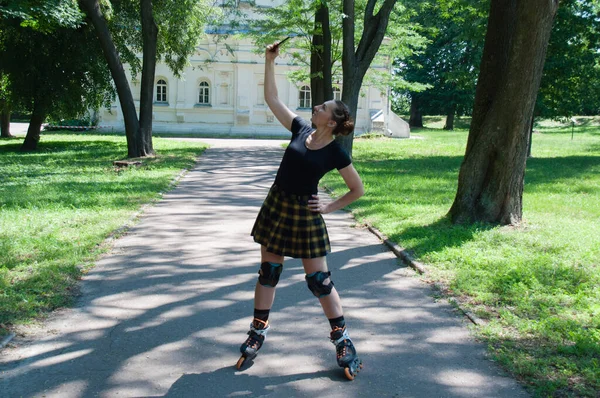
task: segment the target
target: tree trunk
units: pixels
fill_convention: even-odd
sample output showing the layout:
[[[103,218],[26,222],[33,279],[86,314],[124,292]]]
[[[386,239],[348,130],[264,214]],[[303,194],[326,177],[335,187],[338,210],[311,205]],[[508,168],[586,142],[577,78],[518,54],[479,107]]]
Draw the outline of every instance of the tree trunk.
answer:
[[[329,17],[329,10],[326,3],[321,3],[315,14],[314,27],[316,31],[320,31],[320,34],[313,34],[310,68],[311,84],[311,103],[313,107],[333,98],[333,93],[331,69],[332,69],[331,60],[331,35]]]
[[[527,158],[531,158],[532,157],[531,153],[532,147],[532,142],[534,126],[534,116],[532,116],[530,124],[529,134],[528,145],[527,154]]]
[[[443,128],[445,130],[453,130],[454,128],[454,121],[456,110],[456,105],[452,104],[448,109],[446,120],[446,122]]]
[[[457,193],[449,213],[454,223],[474,222],[478,221],[505,224],[518,224],[522,218],[522,195],[530,124],[542,73],[545,56],[554,17],[558,7],[558,0],[492,0],[488,22],[488,26],[473,111],[473,118],[467,144],[466,153],[460,169]]]
[[[423,128],[423,123],[422,114],[420,110],[420,104],[421,98],[418,94],[412,93],[411,96],[411,105],[410,110],[409,127],[416,127]]]
[[[135,157],[140,152],[136,138],[138,136],[140,127],[131,90],[126,76],[124,68],[108,27],[99,6],[98,0],[80,0],[80,5],[83,10],[91,21],[95,29],[112,76],[117,92],[123,114],[128,147],[128,157]]]
[[[143,58],[140,101],[140,125],[136,157],[150,156],[154,154],[152,143],[152,122],[153,100],[157,46],[157,42],[158,28],[153,16],[153,8],[151,0],[140,0],[143,46]]]
[[[8,138],[13,137],[10,133],[10,117],[11,113],[9,108],[7,104],[6,105],[6,100],[0,100],[0,137],[4,138]]]
[[[355,80],[353,85],[347,85],[344,77],[342,97],[342,101],[347,105],[350,111],[350,116],[354,121],[356,118],[358,103],[360,93],[360,89],[362,84],[362,80]],[[345,136],[341,135],[336,136],[336,140],[347,152],[352,157],[352,148],[354,133]]]
[[[392,10],[397,0],[385,0],[379,8],[377,14],[373,14],[377,4],[377,0],[368,0],[365,10],[362,36],[356,49],[354,37],[355,31],[355,0],[343,0],[343,11],[344,17],[342,22],[343,34],[342,68],[343,74],[342,99],[350,109],[350,115],[356,122],[358,100],[363,80],[383,40]],[[347,136],[337,136],[336,140],[351,156],[354,133]]]
[[[25,139],[21,147],[21,151],[33,151],[37,149],[37,145],[40,139],[41,128],[46,115],[45,109],[42,103],[38,100],[35,100],[34,107]]]

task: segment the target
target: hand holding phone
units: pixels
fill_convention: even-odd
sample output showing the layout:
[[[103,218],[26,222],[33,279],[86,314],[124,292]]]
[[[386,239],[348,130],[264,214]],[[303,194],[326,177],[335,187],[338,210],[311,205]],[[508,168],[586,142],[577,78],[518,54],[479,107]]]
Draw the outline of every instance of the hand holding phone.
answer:
[[[270,50],[271,51],[276,51],[276,49],[292,37],[288,36],[287,37],[277,43],[274,44]]]

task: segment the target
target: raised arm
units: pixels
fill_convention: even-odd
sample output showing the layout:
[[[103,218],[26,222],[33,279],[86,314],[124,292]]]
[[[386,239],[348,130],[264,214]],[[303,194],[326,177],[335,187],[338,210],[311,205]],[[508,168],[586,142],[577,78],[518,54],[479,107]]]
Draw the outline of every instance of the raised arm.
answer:
[[[264,92],[264,97],[270,109],[281,124],[289,130],[291,130],[292,122],[297,115],[290,110],[279,98],[275,80],[275,76],[274,69],[275,59],[279,54],[279,48],[278,43],[270,45],[266,47],[265,61]]]

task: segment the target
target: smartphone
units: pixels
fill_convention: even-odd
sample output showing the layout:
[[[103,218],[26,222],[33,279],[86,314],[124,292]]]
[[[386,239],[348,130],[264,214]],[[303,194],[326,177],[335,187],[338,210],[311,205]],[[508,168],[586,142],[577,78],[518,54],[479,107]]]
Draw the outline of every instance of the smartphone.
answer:
[[[277,45],[278,46],[282,45],[284,43],[292,37],[288,36],[287,37],[280,41]]]
[[[288,36],[275,45],[271,51],[275,51],[275,49],[276,49],[292,37]]]

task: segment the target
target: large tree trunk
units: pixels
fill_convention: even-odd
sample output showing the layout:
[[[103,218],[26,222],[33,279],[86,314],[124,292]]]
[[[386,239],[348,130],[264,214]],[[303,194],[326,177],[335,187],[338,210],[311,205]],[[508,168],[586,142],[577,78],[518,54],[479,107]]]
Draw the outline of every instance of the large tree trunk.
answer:
[[[343,0],[343,45],[342,60],[343,80],[342,99],[350,109],[350,115],[356,122],[358,100],[363,80],[383,40],[392,10],[397,0],[385,0],[375,15],[374,11],[378,1],[368,0],[365,10],[362,36],[356,49],[354,37],[355,31],[355,0]],[[337,136],[335,140],[352,156],[352,146],[354,134],[346,136]]]
[[[153,16],[153,8],[151,0],[140,0],[143,46],[143,58],[140,101],[140,125],[136,157],[150,156],[154,154],[152,143],[152,122],[153,100],[157,45],[158,28]]]
[[[558,0],[492,0],[485,43],[473,112],[473,118],[468,139],[466,153],[460,169],[457,194],[449,213],[454,223],[479,221],[506,224],[518,224],[522,218],[522,195],[530,124],[542,73],[545,56],[554,17],[558,7]]]
[[[320,34],[313,34],[310,69],[311,83],[311,103],[313,107],[333,98],[331,54],[331,36],[328,4],[321,2],[315,14],[314,26],[316,31],[320,31]]]
[[[11,113],[9,108],[5,100],[0,100],[0,137],[5,138],[9,138],[13,136],[10,133],[10,117]]]
[[[409,127],[416,127],[423,128],[423,121],[422,114],[420,108],[420,104],[421,98],[418,94],[412,93],[411,96],[411,102],[409,122]]]
[[[445,124],[443,128],[445,130],[453,130],[454,128],[454,122],[456,110],[456,104],[451,104],[448,108],[446,120]]]
[[[99,6],[98,0],[80,0],[80,5],[82,9],[90,19],[95,29],[109,67],[117,92],[123,114],[128,147],[128,157],[135,157],[140,152],[139,145],[136,139],[138,136],[140,127],[131,90],[126,76],[124,68],[108,27]]]
[[[532,142],[534,127],[534,116],[532,116],[530,124],[529,134],[528,145],[527,154],[527,158],[531,158],[532,156],[531,152],[532,148]]]
[[[40,139],[41,128],[46,115],[45,107],[39,100],[35,100],[34,107],[25,139],[21,147],[21,150],[26,151],[33,151],[37,149],[37,145]]]
[[[346,84],[346,78],[344,77],[342,96],[342,101],[348,106],[352,120],[356,121],[357,112],[361,86],[362,86],[362,79],[357,79],[353,80],[353,84]],[[354,135],[354,132],[346,136],[336,136],[336,139],[348,153],[352,157],[352,147]]]
[[[356,65],[354,32],[355,30],[355,14],[354,1],[350,1],[344,0],[342,5],[344,17],[342,21],[342,34],[343,38],[342,61],[343,84],[342,89],[342,101],[349,107],[351,119],[356,120],[358,100],[358,96],[355,97],[352,92],[353,82],[355,85],[357,76]],[[347,151],[350,156],[352,155],[352,146],[354,133],[347,136],[338,135],[335,140]]]

